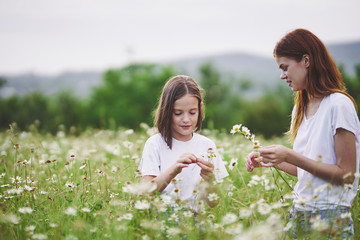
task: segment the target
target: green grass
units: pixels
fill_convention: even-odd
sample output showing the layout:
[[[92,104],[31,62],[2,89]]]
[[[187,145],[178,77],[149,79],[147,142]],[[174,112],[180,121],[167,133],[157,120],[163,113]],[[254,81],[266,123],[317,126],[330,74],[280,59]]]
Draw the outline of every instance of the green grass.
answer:
[[[0,239],[175,239],[288,239],[282,231],[287,222],[288,211],[292,204],[292,199],[286,197],[291,195],[291,189],[286,185],[294,186],[297,179],[282,173],[282,179],[274,169],[255,169],[254,173],[249,173],[245,170],[243,158],[252,150],[251,144],[240,135],[232,135],[226,132],[214,131],[202,132],[215,141],[224,161],[228,163],[234,158],[238,159],[238,164],[232,169],[226,165],[230,175],[217,185],[220,202],[216,208],[211,209],[207,207],[197,213],[196,217],[190,216],[187,208],[181,202],[175,210],[166,206],[158,194],[132,194],[128,192],[128,185],[138,183],[140,179],[136,170],[141,157],[142,149],[151,129],[144,128],[139,132],[123,129],[116,131],[86,131],[79,136],[65,135],[62,131],[56,136],[34,132],[22,132],[15,130],[0,133],[0,232]],[[354,221],[355,239],[360,239],[359,227],[360,201],[358,196],[353,202],[352,215]],[[289,146],[285,138],[275,138],[267,141],[260,138],[261,145],[282,144]],[[138,201],[145,201],[151,205],[148,209],[136,209]],[[312,234],[319,239],[326,237],[315,230]],[[16,176],[21,177],[21,182],[16,185],[12,180]],[[24,165],[24,159],[31,163]],[[27,210],[32,213],[22,213]]]

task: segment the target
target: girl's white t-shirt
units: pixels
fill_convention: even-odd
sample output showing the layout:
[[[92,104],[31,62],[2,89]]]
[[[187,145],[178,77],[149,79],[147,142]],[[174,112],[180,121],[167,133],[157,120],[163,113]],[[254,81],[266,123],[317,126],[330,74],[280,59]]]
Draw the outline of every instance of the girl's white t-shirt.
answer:
[[[214,171],[215,176],[218,180],[228,176],[228,173],[219,154],[213,141],[204,136],[194,133],[192,139],[185,142],[172,139],[172,149],[169,148],[160,133],[152,136],[146,141],[143,151],[141,161],[138,168],[142,176],[150,175],[153,176],[157,176],[174,164],[182,153],[192,153],[196,156],[205,160],[206,160],[207,152],[209,148],[213,149],[217,157],[212,160],[215,168]],[[178,180],[176,183],[171,182],[162,192],[161,194],[167,194],[171,195],[175,188],[180,189],[180,199],[183,201],[189,201],[190,204],[195,203],[193,191],[202,178],[200,175],[201,168],[195,164],[191,164],[185,168],[174,178]]]
[[[359,173],[360,142],[360,123],[353,103],[347,96],[341,93],[333,93],[323,98],[317,111],[309,120],[305,115],[299,129],[293,146],[293,150],[311,159],[325,163],[336,165],[340,159],[337,159],[335,150],[334,137],[338,128],[344,129],[353,133],[356,138],[356,172]],[[297,168],[297,173],[298,181],[294,189],[294,204],[296,208],[304,210],[323,209],[336,208],[338,205],[350,207],[353,199],[356,196],[359,178],[357,174],[355,179],[352,185],[332,185],[328,182],[317,177],[301,168]]]

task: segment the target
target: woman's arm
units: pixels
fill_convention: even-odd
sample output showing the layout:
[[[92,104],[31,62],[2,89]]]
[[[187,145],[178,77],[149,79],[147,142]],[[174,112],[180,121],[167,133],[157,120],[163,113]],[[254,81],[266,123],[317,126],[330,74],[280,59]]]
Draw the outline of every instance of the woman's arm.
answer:
[[[297,167],[295,165],[284,162],[282,163],[281,163],[275,166],[276,168],[285,172],[293,176],[297,177]]]
[[[291,164],[307,171],[318,177],[331,183],[340,185],[343,184],[351,184],[354,180],[354,174],[356,170],[356,154],[355,135],[348,131],[340,128],[338,128],[334,137],[336,154],[337,160],[337,165],[333,165],[315,161],[281,145],[275,145],[262,148],[260,152],[262,160],[270,163],[267,165],[277,166],[281,167],[285,163]]]
[[[286,162],[283,162],[277,165],[272,164],[274,163],[264,161],[263,157],[259,156],[259,152],[252,152],[246,157],[245,162],[245,164],[247,171],[252,172],[254,168],[261,167],[276,167],[276,168],[294,176],[297,176],[297,167],[294,165],[290,164]]]

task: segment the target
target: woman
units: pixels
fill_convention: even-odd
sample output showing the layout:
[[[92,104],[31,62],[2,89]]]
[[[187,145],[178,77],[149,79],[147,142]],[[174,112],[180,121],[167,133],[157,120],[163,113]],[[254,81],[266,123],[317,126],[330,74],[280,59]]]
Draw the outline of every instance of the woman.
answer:
[[[315,228],[315,223],[327,219],[326,225],[329,234],[334,235],[341,233],[344,238],[353,235],[353,225],[349,209],[357,191],[359,166],[360,146],[359,139],[360,127],[356,104],[352,97],[346,92],[346,88],[339,70],[321,40],[308,30],[302,29],[296,29],[283,37],[276,45],[274,51],[274,57],[281,71],[281,79],[285,80],[289,86],[295,93],[291,125],[288,133],[293,144],[293,150],[280,145],[267,146],[260,149],[259,153],[250,153],[246,159],[246,166],[248,171],[252,171],[256,167],[275,167],[297,177],[298,181],[294,189],[294,203],[290,215],[289,229],[293,231],[295,238],[299,234],[309,234],[310,229]],[[305,232],[298,231],[305,228]]]

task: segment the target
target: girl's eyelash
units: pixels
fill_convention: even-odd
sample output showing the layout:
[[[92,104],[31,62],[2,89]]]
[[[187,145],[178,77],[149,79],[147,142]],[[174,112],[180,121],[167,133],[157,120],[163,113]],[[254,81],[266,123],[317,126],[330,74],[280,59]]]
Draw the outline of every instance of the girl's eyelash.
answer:
[[[183,113],[175,113],[174,111],[174,115],[178,116],[182,114]],[[195,115],[197,113],[195,112],[190,112],[191,115]]]

